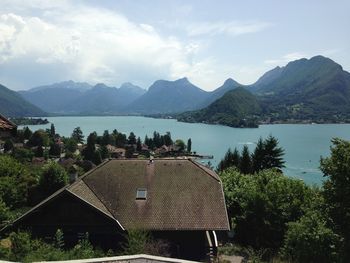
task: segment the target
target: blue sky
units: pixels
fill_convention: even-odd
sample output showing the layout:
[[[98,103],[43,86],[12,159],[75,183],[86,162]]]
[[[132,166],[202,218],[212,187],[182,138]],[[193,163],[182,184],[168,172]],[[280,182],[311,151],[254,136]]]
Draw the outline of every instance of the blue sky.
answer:
[[[22,0],[0,0],[0,83],[14,90],[27,89],[37,86],[66,80],[83,81],[93,84],[102,82],[108,85],[118,87],[123,83],[129,81],[146,89],[157,79],[174,80],[186,76],[194,84],[206,90],[214,90],[230,77],[243,84],[252,84],[265,72],[277,66],[282,66],[293,60],[304,57],[308,58],[319,54],[329,57],[342,65],[345,70],[350,71],[350,1],[303,0],[285,1],[185,1],[120,0],[116,1]]]

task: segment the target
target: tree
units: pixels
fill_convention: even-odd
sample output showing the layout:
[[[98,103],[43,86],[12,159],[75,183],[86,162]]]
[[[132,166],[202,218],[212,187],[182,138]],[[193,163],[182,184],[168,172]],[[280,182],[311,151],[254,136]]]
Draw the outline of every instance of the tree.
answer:
[[[241,174],[236,168],[229,168],[220,174],[223,186],[228,213],[231,223],[232,228],[235,233],[235,241],[245,246],[251,246],[254,248],[270,248],[277,249],[282,245],[287,228],[286,224],[289,222],[297,221],[311,206],[316,197],[320,195],[317,189],[313,189],[309,187],[302,181],[284,176],[274,169],[261,171],[253,176]]]
[[[173,144],[172,138],[171,137],[171,133],[169,132],[165,132],[167,133],[163,136],[164,144],[167,146],[169,146]]]
[[[71,137],[78,143],[83,143],[84,141],[84,136],[82,130],[81,131],[80,127],[76,127],[73,131]]]
[[[252,168],[251,159],[248,147],[247,145],[244,145],[241,156],[239,167],[240,171],[244,174],[247,174],[251,173]]]
[[[136,137],[134,133],[132,132],[130,132],[128,139],[128,144],[134,145],[135,143],[136,145]]]
[[[286,259],[301,263],[316,262],[324,263],[331,262],[339,262],[339,255],[338,253],[341,242],[340,236],[334,233],[327,225],[327,221],[321,213],[317,211],[309,211],[297,221],[288,223],[283,247],[282,248],[282,254]]]
[[[102,160],[107,159],[110,157],[109,154],[109,152],[106,146],[104,145],[102,145],[99,150],[100,154]]]
[[[189,138],[187,144],[187,152],[190,153],[191,153],[191,151],[192,143],[191,138]]]
[[[44,157],[44,150],[42,146],[41,145],[37,146],[37,147],[35,151],[35,156],[38,157]]]
[[[28,192],[36,185],[36,178],[30,174],[27,170],[24,165],[23,165],[13,158],[9,156],[4,155],[0,156],[0,199],[5,203],[7,207],[11,208],[17,208],[25,205],[27,201],[28,196]]]
[[[24,130],[23,135],[24,139],[25,139],[29,140],[32,135],[32,131],[27,127],[25,127]]]
[[[4,152],[8,152],[12,150],[14,147],[12,140],[8,139],[5,141],[4,148]]]
[[[46,196],[48,196],[53,193],[67,184],[69,180],[67,172],[58,164],[52,161],[49,162],[42,167],[42,169],[39,180],[39,186],[42,192],[44,192]]]
[[[110,136],[108,130],[105,130],[102,137],[101,144],[101,145],[105,145],[104,146],[109,144],[110,140]]]
[[[217,169],[218,172],[221,172],[230,167],[234,167],[239,168],[240,161],[241,157],[236,147],[233,152],[232,152],[230,148],[229,148],[224,157],[219,163]]]
[[[175,145],[178,147],[180,152],[183,152],[185,148],[186,145],[185,144],[183,140],[179,139],[175,141]]]
[[[323,185],[324,190],[323,194],[326,204],[328,213],[334,227],[334,231],[344,238],[342,258],[346,261],[350,261],[350,142],[336,138],[332,139],[331,156],[326,158],[321,158],[321,163],[320,167],[324,175],[327,179]]]
[[[280,169],[284,167],[284,165],[285,161],[283,160],[284,150],[280,147],[278,147],[278,140],[274,137],[270,135],[264,142],[264,156],[263,161],[261,166],[263,170],[264,169],[276,168],[280,170]]]
[[[60,156],[61,152],[61,148],[59,144],[52,142],[50,144],[49,155],[52,156]]]
[[[263,164],[265,156],[265,145],[263,139],[260,137],[258,141],[254,151],[252,155],[252,166],[253,172],[257,172],[263,169]]]
[[[55,127],[53,123],[52,122],[50,129],[50,137],[53,138],[54,138],[56,134],[55,129]]]
[[[83,151],[82,150],[82,154],[85,160],[89,160],[94,162],[94,158],[95,156],[94,154],[96,150],[95,145],[97,136],[96,132],[92,132],[94,133],[90,133],[87,139],[87,144]]]
[[[64,144],[66,151],[73,153],[77,150],[77,141],[74,140],[76,139],[70,138],[65,138],[64,140]]]
[[[137,147],[136,148],[138,152],[141,152],[142,148],[142,145],[140,137],[137,138],[137,144],[136,142]]]
[[[37,146],[48,146],[49,142],[48,134],[43,130],[40,129],[40,130],[35,131],[28,141],[28,145],[32,147]]]

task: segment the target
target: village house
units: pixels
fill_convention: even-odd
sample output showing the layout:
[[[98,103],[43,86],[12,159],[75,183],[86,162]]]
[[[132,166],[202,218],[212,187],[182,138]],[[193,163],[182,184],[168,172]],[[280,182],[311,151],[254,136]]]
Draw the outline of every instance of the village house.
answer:
[[[127,231],[137,229],[149,231],[155,240],[167,240],[172,257],[196,260],[204,260],[208,255],[209,251],[215,251],[218,244],[218,236],[226,233],[229,229],[229,224],[221,180],[215,172],[196,162],[188,159],[154,159],[150,160],[122,159],[113,159],[105,162],[81,177],[71,184],[61,189],[17,219],[9,228],[14,229],[30,229],[35,237],[52,238],[58,228],[63,230],[66,244],[74,244],[84,233],[88,232],[91,242],[103,248],[118,248]]]
[[[0,139],[5,139],[10,138],[15,136],[17,132],[17,125],[12,122],[4,116],[0,114]]]

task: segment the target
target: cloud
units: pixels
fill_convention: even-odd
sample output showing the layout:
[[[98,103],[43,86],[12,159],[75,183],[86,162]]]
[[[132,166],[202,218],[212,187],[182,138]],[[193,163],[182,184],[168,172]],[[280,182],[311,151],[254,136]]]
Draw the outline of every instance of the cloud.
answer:
[[[174,37],[165,37],[160,35],[152,25],[134,23],[122,15],[108,10],[83,6],[76,8],[68,8],[64,6],[53,11],[45,9],[41,16],[23,16],[11,13],[0,15],[0,68],[9,67],[11,63],[20,63],[21,59],[27,61],[31,59],[33,67],[37,67],[42,69],[41,64],[51,65],[56,64],[64,65],[70,69],[69,75],[62,75],[64,72],[56,72],[56,79],[61,80],[69,78],[82,81],[99,82],[104,82],[111,85],[125,81],[132,80],[140,83],[145,76],[154,77],[155,73],[158,77],[165,77],[179,75],[177,71],[182,65],[188,68],[192,56],[198,49],[198,43],[182,42]],[[37,79],[40,76],[32,76]]]
[[[209,90],[215,88],[234,73],[239,72],[244,78],[250,74],[234,67],[207,55],[207,51],[210,47],[206,38],[196,39],[192,36],[209,36],[220,34],[235,36],[261,31],[270,26],[267,22],[238,22],[234,21],[209,23],[181,24],[181,30],[186,32],[185,36],[180,39],[170,34],[172,30],[161,31],[153,24],[149,23],[134,22],[120,13],[107,9],[89,6],[83,1],[73,1],[29,0],[24,2],[19,0],[2,0],[4,13],[0,13],[0,81],[13,89],[25,89],[35,86],[70,79],[93,83],[103,82],[109,85],[117,86],[124,82],[129,81],[146,88],[154,81],[158,79],[174,79],[186,76],[202,88]],[[177,12],[188,14],[193,11],[191,5],[181,7]]]
[[[186,28],[187,34],[194,37],[194,36],[209,35],[211,36],[221,34],[225,34],[231,36],[237,36],[245,34],[254,33],[261,31],[271,26],[271,24],[266,22],[247,22],[231,21],[226,22],[215,22],[211,23],[207,22],[198,23],[194,23],[190,25]]]
[[[280,58],[276,59],[272,59],[266,60],[264,62],[265,64],[274,65],[279,65],[288,63],[288,62],[297,60],[302,58],[306,58],[309,57],[306,53],[300,52],[294,52],[286,54]]]

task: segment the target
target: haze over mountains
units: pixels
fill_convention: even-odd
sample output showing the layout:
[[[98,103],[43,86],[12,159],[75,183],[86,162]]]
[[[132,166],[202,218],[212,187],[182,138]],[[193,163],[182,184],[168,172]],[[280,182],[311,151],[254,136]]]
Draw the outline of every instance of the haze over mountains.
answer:
[[[321,56],[317,56],[310,59],[301,59],[289,63],[284,67],[277,67],[267,72],[254,85],[244,86],[231,79],[226,80],[222,86],[211,92],[205,91],[194,85],[186,78],[179,79],[174,81],[156,80],[147,91],[130,83],[123,84],[120,88],[110,87],[103,84],[92,86],[86,83],[78,83],[71,81],[63,82],[19,92],[23,98],[36,106],[25,115],[39,115],[38,107],[47,113],[66,114],[101,115],[116,114],[138,114],[142,115],[159,114],[172,114],[186,112],[186,120],[224,123],[228,121],[219,121],[233,115],[236,119],[255,116],[261,119],[284,120],[302,120],[309,119],[323,121],[346,121],[350,112],[350,73],[343,70],[341,66],[330,59]],[[17,111],[8,111],[9,115],[22,115]],[[229,92],[239,87],[244,87],[235,92]],[[192,117],[190,111],[195,111]],[[203,109],[199,114],[198,109]]]

